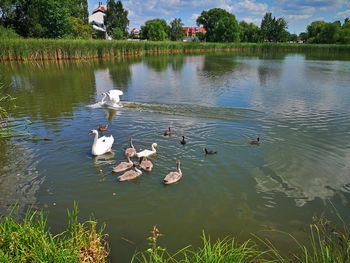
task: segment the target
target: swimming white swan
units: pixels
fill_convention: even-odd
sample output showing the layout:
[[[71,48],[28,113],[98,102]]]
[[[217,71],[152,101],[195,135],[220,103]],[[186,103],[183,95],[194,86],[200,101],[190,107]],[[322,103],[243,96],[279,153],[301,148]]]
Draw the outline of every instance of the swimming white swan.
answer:
[[[114,89],[116,90],[110,90],[107,92],[102,93],[103,97],[101,101],[101,104],[106,106],[110,106],[115,108],[122,107],[119,105],[120,99],[119,95],[120,96],[124,94],[123,93],[121,90]]]
[[[163,183],[166,184],[170,184],[174,183],[178,181],[182,178],[182,172],[180,166],[180,162],[179,159],[176,163],[176,171],[171,172],[167,174],[163,180]]]
[[[154,154],[156,154],[156,150],[155,148],[157,147],[157,143],[153,143],[151,146],[151,149],[153,150],[144,150],[138,153],[136,153],[136,157],[140,158],[141,157],[146,157],[150,156]]]
[[[111,151],[111,148],[114,142],[114,139],[112,135],[108,136],[110,137],[103,136],[99,138],[98,137],[98,131],[96,130],[91,130],[89,134],[95,134],[94,140],[92,146],[92,152],[91,150],[92,155],[96,155],[95,156],[104,154]]]

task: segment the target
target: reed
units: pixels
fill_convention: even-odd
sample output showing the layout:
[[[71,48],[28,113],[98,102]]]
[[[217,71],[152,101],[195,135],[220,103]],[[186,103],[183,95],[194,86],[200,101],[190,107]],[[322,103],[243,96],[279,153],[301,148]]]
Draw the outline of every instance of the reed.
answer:
[[[0,262],[94,262],[107,262],[108,249],[103,232],[103,228],[98,229],[96,221],[90,220],[83,223],[79,223],[77,218],[78,214],[78,209],[75,203],[73,210],[68,212],[68,226],[66,230],[59,234],[53,235],[49,230],[47,226],[47,218],[43,212],[28,211],[20,224],[17,222],[13,213],[6,217],[1,217],[0,228]]]
[[[17,39],[4,39],[0,40],[0,61],[24,61],[69,60],[104,59],[114,58],[118,58],[126,56],[138,56],[146,54],[179,53],[230,51],[230,52],[241,51],[263,52],[267,51],[280,52],[291,52],[346,53],[350,53],[350,45],[327,45],[305,44],[273,43],[213,43],[191,42],[174,42],[166,41],[162,42],[142,41],[121,41],[89,40],[79,40],[63,39],[59,40],[41,39],[25,39],[19,38]]]
[[[234,238],[226,238],[212,242],[209,236],[202,234],[202,245],[196,249],[190,246],[185,247],[172,254],[167,249],[159,246],[158,238],[162,235],[155,226],[151,232],[153,234],[148,238],[149,242],[149,248],[145,251],[136,252],[131,261],[144,263],[148,262],[157,263],[175,263],[179,262],[183,263],[218,262],[229,262],[242,263],[240,262],[263,263],[275,262],[286,263],[298,262],[305,263],[345,263],[350,262],[350,232],[342,218],[339,217],[342,223],[341,227],[335,225],[324,217],[319,218],[315,218],[313,223],[309,227],[307,233],[308,241],[302,242],[289,233],[275,230],[270,230],[285,237],[295,244],[296,252],[287,254],[283,251],[275,246],[272,241],[254,235],[254,240],[248,240],[242,243],[237,242]]]
[[[203,244],[197,250],[190,246],[184,247],[172,255],[167,249],[158,245],[158,238],[162,235],[155,225],[151,233],[153,234],[148,238],[149,242],[149,247],[144,253],[143,251],[136,253],[133,257],[131,262],[136,262],[145,263],[149,262],[156,263],[175,263],[179,262],[184,263],[199,263],[206,262],[210,263],[219,262],[232,262],[236,263],[253,262],[265,262],[267,263],[276,261],[270,259],[275,252],[268,249],[264,251],[259,250],[255,242],[251,240],[248,240],[242,243],[237,242],[234,238],[226,238],[212,242],[209,236],[207,236],[203,231],[202,238]]]

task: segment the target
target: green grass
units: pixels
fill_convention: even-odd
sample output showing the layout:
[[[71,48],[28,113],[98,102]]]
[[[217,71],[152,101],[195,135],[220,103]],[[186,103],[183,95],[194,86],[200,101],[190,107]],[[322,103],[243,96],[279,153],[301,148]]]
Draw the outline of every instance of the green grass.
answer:
[[[165,41],[161,42],[143,41],[126,41],[84,40],[71,40],[63,39],[59,40],[41,39],[4,39],[0,40],[0,61],[25,61],[68,60],[104,59],[127,56],[137,56],[147,54],[176,53],[201,52],[234,51],[244,51],[259,52],[263,51],[306,52],[310,51],[323,53],[327,52],[338,53],[350,53],[350,45],[331,45],[272,43],[209,43],[187,42],[179,42]]]
[[[203,262],[210,263],[228,262],[241,263],[247,262],[254,263],[266,263],[270,262],[291,263],[297,262],[310,263],[346,263],[350,262],[350,233],[344,221],[341,228],[337,227],[322,216],[309,226],[307,233],[309,240],[303,242],[299,241],[289,233],[279,231],[271,230],[281,235],[291,242],[298,249],[293,253],[289,252],[286,256],[286,251],[277,248],[272,241],[254,235],[255,238],[241,243],[233,238],[227,238],[213,242],[210,238],[203,233],[202,238],[203,244],[197,248],[189,246],[183,248],[173,254],[170,253],[168,249],[161,247],[158,243],[158,239],[162,235],[155,226],[151,232],[153,234],[148,238],[149,242],[149,248],[145,251],[137,252],[132,259],[132,262],[137,262],[144,263],[148,262],[155,263],[199,263]]]
[[[197,248],[187,246],[171,254],[168,249],[159,245],[159,239],[162,235],[155,225],[149,238],[149,247],[144,251],[139,251],[132,257],[131,262],[144,263],[148,262],[153,263],[245,263],[268,263],[273,262],[290,263],[294,262],[313,263],[350,263],[350,233],[344,221],[341,227],[337,227],[322,216],[309,226],[307,233],[309,240],[301,242],[288,233],[271,230],[283,236],[298,248],[297,252],[289,252],[286,256],[286,251],[281,251],[270,240],[256,237],[240,243],[234,238],[226,238],[213,241],[203,231],[202,238],[202,244]],[[78,209],[75,203],[73,210],[68,213],[68,224],[66,230],[56,235],[52,234],[47,226],[47,216],[42,212],[28,211],[23,219],[18,222],[12,212],[8,217],[2,217],[0,223],[0,262],[107,262],[109,250],[102,227],[98,229],[96,220],[90,220],[83,223],[78,223]]]
[[[92,220],[81,223],[78,222],[78,209],[75,204],[73,210],[68,213],[68,225],[66,230],[59,234],[53,235],[46,226],[47,218],[43,212],[28,211],[21,222],[17,222],[13,214],[9,216],[1,218],[0,227],[0,262],[81,262],[107,262],[108,249],[102,229],[98,229],[96,221]]]

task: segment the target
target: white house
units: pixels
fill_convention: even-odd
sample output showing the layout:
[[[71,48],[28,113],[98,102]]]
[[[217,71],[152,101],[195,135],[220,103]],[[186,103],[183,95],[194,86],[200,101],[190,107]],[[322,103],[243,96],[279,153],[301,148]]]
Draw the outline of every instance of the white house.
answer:
[[[94,29],[102,32],[106,32],[106,28],[104,24],[104,19],[105,13],[107,9],[106,5],[102,5],[102,1],[101,3],[100,1],[98,7],[95,8],[92,13],[88,18],[89,24],[91,24]],[[107,35],[106,33],[106,38],[108,38]]]

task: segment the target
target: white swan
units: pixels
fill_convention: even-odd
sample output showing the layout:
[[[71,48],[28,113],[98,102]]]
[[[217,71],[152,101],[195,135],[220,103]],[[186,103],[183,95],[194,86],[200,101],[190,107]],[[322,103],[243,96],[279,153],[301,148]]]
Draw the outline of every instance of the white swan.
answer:
[[[178,181],[182,178],[182,172],[180,166],[180,162],[179,159],[176,163],[176,171],[171,172],[167,174],[163,180],[163,183],[166,184],[170,184],[174,183]]]
[[[95,134],[94,140],[92,146],[92,152],[91,150],[92,155],[96,155],[95,156],[104,154],[111,151],[111,148],[114,142],[114,139],[112,135],[108,136],[110,137],[103,136],[99,138],[98,137],[98,131],[96,130],[91,130],[89,134]]]
[[[136,153],[136,157],[140,158],[141,157],[146,157],[150,156],[154,154],[156,154],[156,150],[155,148],[157,147],[157,143],[153,143],[151,146],[152,150],[144,150],[138,153]]]
[[[123,95],[123,92],[120,90],[114,89],[116,90],[110,90],[107,92],[102,93],[103,97],[101,101],[101,104],[105,106],[108,106],[116,108],[121,107],[119,104],[120,100],[120,98],[119,96]]]

